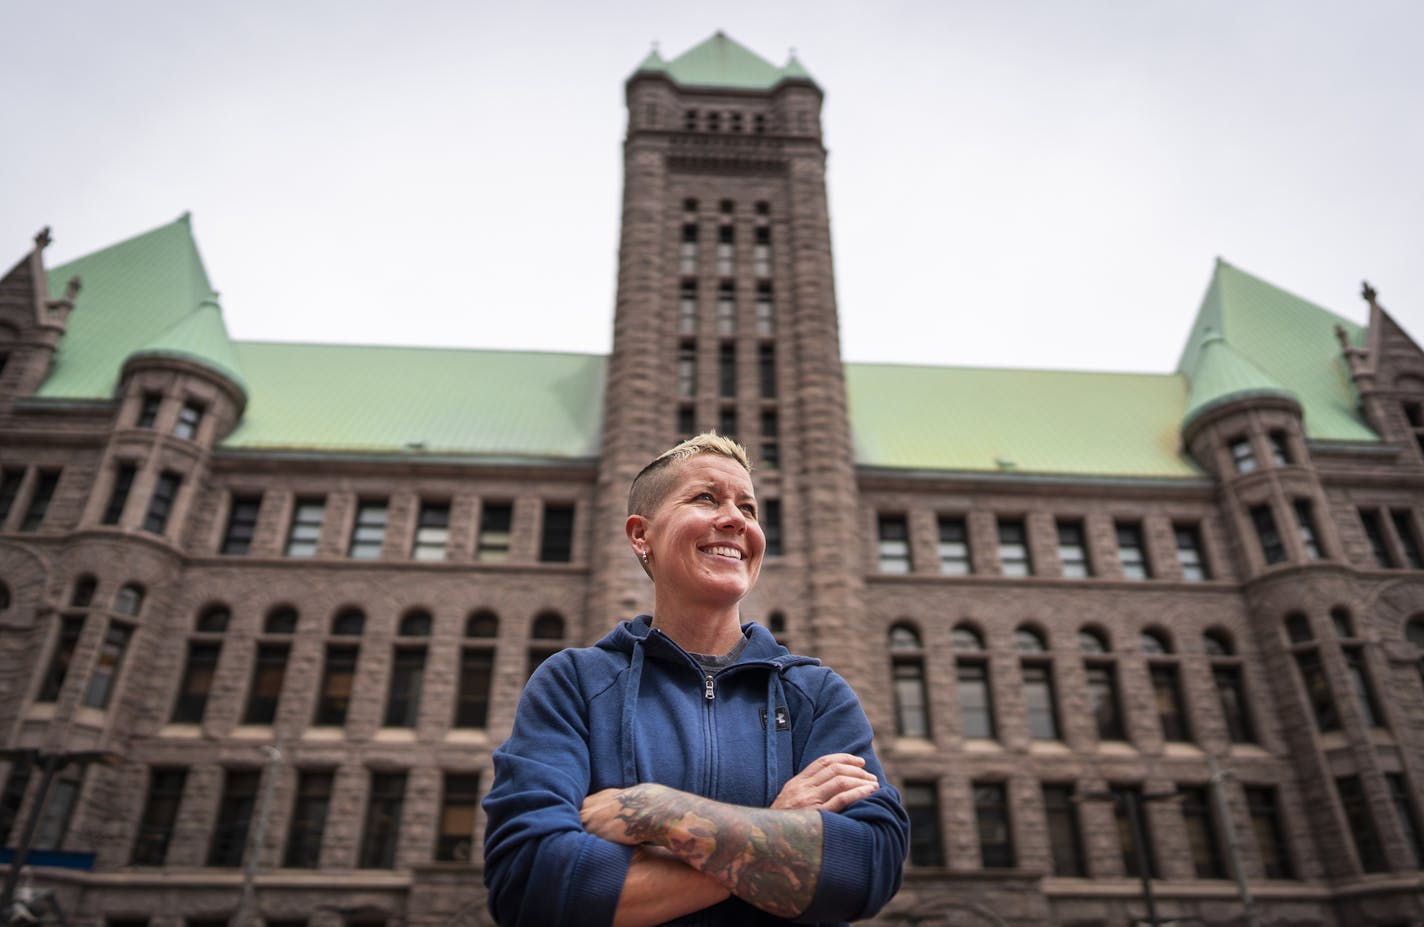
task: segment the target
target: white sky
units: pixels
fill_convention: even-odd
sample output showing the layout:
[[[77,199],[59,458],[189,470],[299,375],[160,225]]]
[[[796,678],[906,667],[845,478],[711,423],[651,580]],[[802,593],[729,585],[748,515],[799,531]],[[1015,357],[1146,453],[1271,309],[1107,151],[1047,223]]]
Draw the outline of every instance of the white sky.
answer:
[[[40,226],[53,226],[50,267],[191,213],[197,238],[235,338],[607,352],[610,344],[620,195],[624,81],[654,42],[671,58],[720,29],[780,66],[790,46],[822,87],[843,352],[848,360],[1168,372],[1172,369],[1217,257],[1359,322],[1362,277],[1417,340],[1424,340],[1424,54],[1424,3],[1229,0],[1025,2],[563,2],[289,2],[9,2],[0,50],[5,140],[0,146],[0,263],[17,261]]]

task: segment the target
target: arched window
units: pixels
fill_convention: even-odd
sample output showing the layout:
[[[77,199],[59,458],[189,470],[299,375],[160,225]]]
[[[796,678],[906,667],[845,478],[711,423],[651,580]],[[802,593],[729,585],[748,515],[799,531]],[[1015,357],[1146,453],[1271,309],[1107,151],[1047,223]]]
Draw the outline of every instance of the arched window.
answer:
[[[432,617],[429,611],[417,608],[410,611],[401,618],[398,632],[401,637],[425,637],[430,635],[433,623]]]
[[[210,633],[221,634],[227,630],[231,616],[230,610],[225,604],[215,603],[206,607],[198,614],[195,625],[195,631],[202,633]]]
[[[1154,699],[1164,739],[1170,742],[1189,742],[1192,736],[1182,693],[1178,661],[1172,657],[1174,652],[1170,637],[1165,631],[1158,629],[1147,629],[1142,632],[1140,639],[1141,650],[1148,659],[1149,678],[1153,688]]]
[[[1125,740],[1126,732],[1117,682],[1116,666],[1106,634],[1100,629],[1085,627],[1078,632],[1079,649],[1084,655],[1084,665],[1089,691],[1091,708],[1100,740]]]
[[[264,620],[264,634],[295,634],[299,618],[299,612],[291,605],[284,604],[276,606],[269,610]]]
[[[552,612],[544,612],[535,617],[530,637],[541,640],[558,640],[564,637],[564,620],[559,614]]]
[[[1359,638],[1359,633],[1349,609],[1342,606],[1334,606],[1329,613],[1332,628],[1339,643],[1352,689],[1366,724],[1371,727],[1384,727],[1384,717],[1372,680],[1363,643]]]
[[[116,596],[113,610],[125,616],[136,617],[142,609],[144,598],[144,590],[142,586],[131,582],[122,587]]]
[[[1284,625],[1298,673],[1318,728],[1322,732],[1338,730],[1341,724],[1338,708],[1334,699],[1318,645],[1315,640],[1308,617],[1302,612],[1293,612],[1286,615]]]
[[[1015,647],[1021,653],[1020,666],[1027,716],[1031,737],[1037,740],[1059,740],[1060,733],[1053,676],[1052,660],[1046,656],[1047,649],[1042,632],[1026,625],[1016,629],[1014,635]]]
[[[920,636],[914,628],[906,624],[896,624],[890,628],[888,641],[891,654],[891,665],[897,735],[905,737],[929,738],[930,733],[928,706],[925,689],[924,656]]]
[[[465,636],[475,638],[494,638],[498,636],[499,619],[495,613],[486,609],[481,609],[472,613],[467,619],[465,627]]]
[[[965,738],[992,739],[996,736],[990,666],[984,654],[984,644],[981,634],[970,625],[960,624],[951,630],[951,641],[958,654],[955,661],[957,691],[962,733]]]
[[[84,608],[92,604],[97,587],[97,581],[93,575],[84,575],[77,579],[73,588],[70,600],[70,606],[77,608]]]
[[[1254,729],[1244,688],[1243,666],[1230,635],[1222,629],[1209,629],[1203,633],[1203,648],[1209,660],[1222,718],[1230,740],[1235,743],[1249,743],[1255,741]]]
[[[951,642],[956,651],[981,652],[985,649],[981,633],[970,625],[960,624],[953,628],[951,632]]]
[[[1173,651],[1170,639],[1166,633],[1155,629],[1150,629],[1142,632],[1141,637],[1141,648],[1143,653],[1150,656],[1158,656],[1171,655]]]
[[[1349,610],[1342,606],[1335,606],[1330,611],[1330,617],[1333,630],[1338,638],[1352,638],[1356,636],[1353,620]]]
[[[331,634],[337,636],[360,636],[364,630],[365,615],[359,608],[349,607],[338,612],[333,619]]]

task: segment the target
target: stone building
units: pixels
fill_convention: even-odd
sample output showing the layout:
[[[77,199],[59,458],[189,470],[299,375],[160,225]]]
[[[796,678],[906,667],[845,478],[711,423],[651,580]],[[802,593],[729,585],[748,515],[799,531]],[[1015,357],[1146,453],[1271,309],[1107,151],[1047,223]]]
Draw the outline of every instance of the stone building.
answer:
[[[625,490],[638,466],[682,435],[711,427],[740,437],[755,457],[769,552],[761,581],[744,612],[843,672],[859,690],[916,827],[905,886],[878,924],[1123,926],[1145,916],[1144,869],[1160,916],[1180,924],[1247,925],[1241,878],[1261,925],[1395,925],[1424,922],[1424,353],[1367,292],[1363,326],[1218,262],[1176,371],[1155,375],[844,364],[840,358],[817,85],[795,59],[779,69],[720,34],[669,62],[653,52],[630,77],[614,344],[610,356],[242,342],[230,339],[186,217],[60,267],[45,267],[46,232],[0,281],[0,791],[0,839],[13,848],[34,820],[34,878],[78,925],[484,924],[478,803],[528,672],[552,650],[590,641],[652,598],[621,533]]]

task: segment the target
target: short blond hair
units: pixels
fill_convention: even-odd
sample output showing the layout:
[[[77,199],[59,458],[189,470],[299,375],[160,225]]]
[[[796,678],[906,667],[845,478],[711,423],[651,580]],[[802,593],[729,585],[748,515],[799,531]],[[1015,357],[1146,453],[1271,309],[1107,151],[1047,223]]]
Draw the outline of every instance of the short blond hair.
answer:
[[[671,484],[671,465],[701,454],[714,454],[732,459],[750,473],[752,468],[745,448],[731,438],[710,431],[690,437],[662,453],[640,471],[631,484],[628,496],[628,514],[648,516],[661,504]]]

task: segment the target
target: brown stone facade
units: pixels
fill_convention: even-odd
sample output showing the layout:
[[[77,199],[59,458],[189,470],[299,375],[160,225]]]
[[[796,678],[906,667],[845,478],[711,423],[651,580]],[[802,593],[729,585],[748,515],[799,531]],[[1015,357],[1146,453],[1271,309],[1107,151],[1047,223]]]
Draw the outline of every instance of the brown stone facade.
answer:
[[[1318,445],[1305,439],[1298,406],[1276,397],[1238,399],[1197,418],[1181,440],[1206,475],[1194,482],[892,471],[855,466],[839,349],[817,87],[794,78],[767,92],[685,89],[656,73],[630,79],[619,278],[600,458],[499,464],[225,450],[221,440],[242,414],[240,390],[202,365],[157,357],[129,365],[113,402],[35,401],[67,308],[45,289],[41,241],[0,283],[0,487],[0,706],[0,839],[14,847],[37,799],[41,775],[12,752],[106,751],[122,762],[69,767],[56,776],[39,829],[51,848],[95,855],[90,871],[36,865],[33,884],[54,891],[72,925],[226,923],[248,902],[249,923],[471,925],[487,923],[478,857],[484,818],[473,811],[532,664],[555,647],[589,642],[652,599],[622,536],[625,488],[641,464],[689,430],[733,430],[759,459],[758,495],[776,511],[779,543],[745,612],[844,673],[862,696],[889,773],[916,807],[916,857],[880,924],[1117,927],[1145,917],[1141,884],[1124,849],[1123,796],[1140,796],[1161,918],[1224,927],[1247,924],[1234,854],[1262,925],[1396,925],[1424,923],[1424,653],[1408,629],[1424,625],[1424,420],[1424,355],[1376,305],[1368,347],[1349,356],[1363,410],[1383,445]],[[448,506],[442,560],[418,559],[422,507]],[[546,513],[573,508],[568,560],[544,556]],[[363,508],[384,512],[374,558],[351,556]],[[164,524],[154,528],[152,500],[166,474],[179,478]],[[208,410],[194,435],[174,434],[185,400]],[[508,509],[508,532],[481,529],[483,513]],[[152,422],[140,425],[149,396],[160,396]]]

